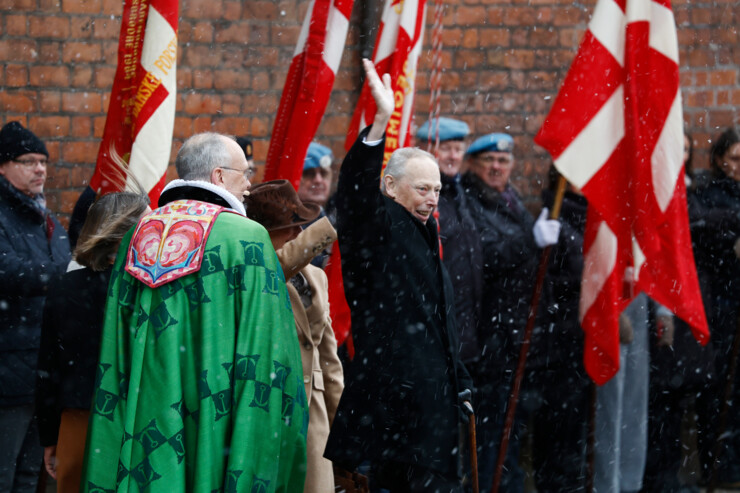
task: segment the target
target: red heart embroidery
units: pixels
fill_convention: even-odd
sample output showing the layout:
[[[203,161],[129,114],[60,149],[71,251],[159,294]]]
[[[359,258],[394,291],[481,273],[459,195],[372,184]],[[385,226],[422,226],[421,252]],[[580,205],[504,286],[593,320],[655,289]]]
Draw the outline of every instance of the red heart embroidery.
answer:
[[[161,267],[168,267],[180,264],[187,260],[188,256],[199,247],[204,235],[203,227],[197,222],[185,220],[177,223],[171,227],[165,239],[160,261]]]
[[[151,266],[155,264],[157,260],[157,255],[164,228],[163,222],[158,220],[150,220],[143,225],[137,233],[133,243],[135,249],[138,255],[138,260],[142,265]]]

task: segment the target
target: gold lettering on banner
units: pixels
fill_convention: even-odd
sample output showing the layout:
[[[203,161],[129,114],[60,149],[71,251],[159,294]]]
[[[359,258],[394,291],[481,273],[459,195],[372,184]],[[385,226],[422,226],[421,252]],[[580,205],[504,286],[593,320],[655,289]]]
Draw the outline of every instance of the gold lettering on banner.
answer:
[[[138,88],[138,90],[134,100],[133,115],[136,118],[143,107],[155,91],[161,84],[161,80],[157,78],[149,72],[147,72]]]
[[[162,71],[165,76],[168,75],[169,70],[176,64],[177,54],[177,35],[171,40],[158,58],[153,64]]]
[[[383,166],[387,164],[389,158],[393,151],[403,144],[400,140],[401,122],[403,114],[403,108],[406,97],[411,90],[409,79],[413,80],[409,74],[408,65],[408,60],[403,65],[403,73],[399,75],[394,93],[394,109],[386,129],[386,139]]]

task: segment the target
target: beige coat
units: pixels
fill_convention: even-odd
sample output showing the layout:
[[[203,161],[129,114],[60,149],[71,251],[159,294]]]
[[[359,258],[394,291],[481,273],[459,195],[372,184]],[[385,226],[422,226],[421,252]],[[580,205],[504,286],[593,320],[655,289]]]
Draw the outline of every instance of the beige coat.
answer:
[[[337,346],[329,315],[328,286],[327,278],[322,270],[307,263],[334,241],[336,234],[327,219],[321,219],[308,228],[297,238],[283,247],[278,253],[287,280],[296,275],[303,275],[312,293],[310,306],[305,308],[296,289],[291,282],[286,283],[294,315],[301,352],[305,390],[309,404],[309,421],[307,441],[307,472],[304,492],[319,493],[334,493],[334,481],[332,463],[323,457],[324,448],[344,385],[342,365],[337,355]]]

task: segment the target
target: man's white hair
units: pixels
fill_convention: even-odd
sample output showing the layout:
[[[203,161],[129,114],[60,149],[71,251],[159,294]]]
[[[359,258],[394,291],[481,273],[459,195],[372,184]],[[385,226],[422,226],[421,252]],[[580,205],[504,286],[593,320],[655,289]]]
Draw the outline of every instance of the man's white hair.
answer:
[[[396,180],[401,179],[406,174],[406,165],[409,160],[416,158],[430,158],[435,164],[437,161],[434,156],[428,152],[416,147],[404,147],[396,150],[391,155],[384,171],[384,175],[392,176]],[[384,194],[386,190],[385,182],[383,179],[381,182],[381,190]]]
[[[226,145],[224,139],[236,140],[233,137],[212,132],[206,132],[193,135],[184,142],[176,157],[175,164],[179,178],[186,180],[197,180],[209,182],[213,169],[229,164],[231,159],[230,151]]]

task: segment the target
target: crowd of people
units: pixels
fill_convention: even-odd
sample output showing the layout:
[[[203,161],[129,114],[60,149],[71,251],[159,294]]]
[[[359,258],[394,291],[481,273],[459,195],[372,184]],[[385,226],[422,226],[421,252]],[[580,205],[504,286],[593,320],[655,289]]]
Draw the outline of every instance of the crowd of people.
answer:
[[[213,133],[196,134],[185,141],[174,160],[179,179],[168,183],[155,205],[142,193],[83,194],[70,224],[70,237],[46,206],[43,191],[50,156],[43,142],[16,121],[0,130],[0,419],[0,492],[35,492],[43,464],[60,491],[179,491],[332,492],[336,489],[402,492],[468,492],[473,482],[466,430],[472,415],[477,427],[477,476],[482,492],[492,488],[539,255],[551,247],[527,368],[503,463],[499,491],[517,493],[532,485],[539,492],[585,492],[589,473],[586,450],[589,416],[593,408],[596,443],[592,477],[596,493],[693,491],[713,477],[721,484],[740,484],[740,413],[720,411],[725,403],[740,400],[735,369],[740,298],[740,133],[728,128],[711,145],[709,170],[694,171],[691,136],[684,137],[691,237],[712,339],[705,349],[693,340],[688,326],[641,293],[620,316],[620,371],[609,383],[595,389],[583,368],[583,337],[578,318],[587,201],[575,187],[567,188],[558,221],[547,216],[555,201],[556,172],[552,168],[539,213],[532,215],[511,180],[518,145],[508,133],[493,133],[472,139],[467,123],[451,118],[436,118],[417,128],[416,141],[421,147],[438,140],[437,157],[415,146],[395,151],[383,169],[385,130],[395,106],[390,81],[365,60],[364,67],[377,110],[373,124],[361,132],[343,161],[332,198],[332,150],[315,142],[309,146],[298,191],[285,179],[255,184],[251,141]],[[325,266],[331,245],[338,239],[355,356],[343,355],[332,328]],[[685,449],[697,449],[696,476],[685,476]]]

